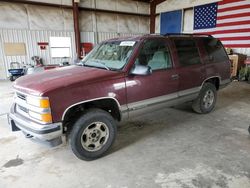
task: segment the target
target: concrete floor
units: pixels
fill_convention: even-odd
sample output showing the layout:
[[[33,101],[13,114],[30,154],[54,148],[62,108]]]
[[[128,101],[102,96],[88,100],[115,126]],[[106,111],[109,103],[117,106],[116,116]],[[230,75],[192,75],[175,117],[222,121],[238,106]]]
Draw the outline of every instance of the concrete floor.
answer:
[[[9,82],[0,82],[0,166],[0,188],[16,187],[20,188],[33,187],[85,187],[90,188],[103,187],[107,188],[126,187],[147,187],[151,188],[160,187],[181,187],[186,188],[197,187],[250,188],[250,139],[247,129],[250,123],[250,85],[242,82],[234,82],[219,93],[217,106],[215,111],[206,115],[200,115],[193,113],[189,105],[183,105],[175,108],[165,109],[153,114],[149,114],[130,122],[123,123],[118,130],[118,137],[110,153],[102,158],[91,162],[79,161],[71,152],[69,146],[63,145],[56,148],[49,148],[24,138],[21,132],[13,133],[9,130],[6,117],[13,93]]]

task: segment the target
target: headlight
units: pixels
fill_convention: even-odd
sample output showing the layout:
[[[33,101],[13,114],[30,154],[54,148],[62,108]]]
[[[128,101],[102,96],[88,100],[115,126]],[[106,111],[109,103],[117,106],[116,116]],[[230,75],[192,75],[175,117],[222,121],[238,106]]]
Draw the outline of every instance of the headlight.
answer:
[[[52,121],[52,116],[50,112],[50,103],[48,98],[46,97],[39,97],[27,96],[26,99],[26,103],[30,105],[29,114],[29,116],[44,123],[51,123]],[[33,105],[33,109],[32,107]]]
[[[42,114],[37,113],[32,111],[29,111],[29,115],[32,117],[45,123],[51,123],[52,121],[52,117],[50,113]]]
[[[50,106],[49,99],[45,98],[39,98],[28,96],[27,95],[26,102],[29,104],[37,107],[44,108],[50,108]]]

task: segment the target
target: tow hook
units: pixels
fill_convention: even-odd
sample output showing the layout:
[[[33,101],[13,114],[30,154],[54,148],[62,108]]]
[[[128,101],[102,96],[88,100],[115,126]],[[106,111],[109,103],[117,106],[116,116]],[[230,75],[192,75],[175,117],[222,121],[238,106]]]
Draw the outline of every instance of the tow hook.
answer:
[[[25,138],[32,138],[33,136],[23,131],[22,131],[25,136]]]

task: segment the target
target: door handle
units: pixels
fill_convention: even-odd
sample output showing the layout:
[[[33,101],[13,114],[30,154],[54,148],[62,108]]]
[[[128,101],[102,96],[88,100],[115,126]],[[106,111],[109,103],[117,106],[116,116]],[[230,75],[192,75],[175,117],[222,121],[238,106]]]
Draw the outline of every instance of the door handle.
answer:
[[[177,74],[173,74],[175,75],[171,75],[171,79],[174,80],[175,80],[179,79],[179,75]]]

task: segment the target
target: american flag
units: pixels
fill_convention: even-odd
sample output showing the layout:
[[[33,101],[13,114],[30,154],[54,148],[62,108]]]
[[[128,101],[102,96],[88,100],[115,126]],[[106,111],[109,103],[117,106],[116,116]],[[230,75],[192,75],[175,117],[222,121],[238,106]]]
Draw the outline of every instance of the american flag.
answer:
[[[213,3],[194,7],[194,32],[197,33],[210,34],[217,38],[221,40],[225,47],[234,48],[250,48],[250,0],[224,0],[217,3]]]

